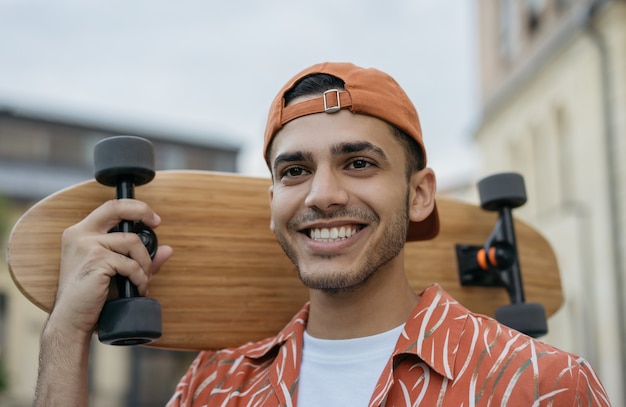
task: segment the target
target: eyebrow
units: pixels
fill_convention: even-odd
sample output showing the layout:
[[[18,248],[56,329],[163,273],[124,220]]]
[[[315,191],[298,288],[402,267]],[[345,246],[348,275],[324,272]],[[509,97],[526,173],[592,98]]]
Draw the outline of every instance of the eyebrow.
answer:
[[[278,167],[284,163],[296,162],[311,161],[312,159],[312,153],[300,151],[290,153],[280,154],[275,158],[273,165],[273,169],[275,173]]]
[[[388,161],[387,157],[383,150],[369,142],[363,141],[357,142],[351,142],[339,143],[331,147],[331,151],[332,155],[336,157],[341,155],[357,153],[364,152],[372,152],[378,155],[382,160]]]

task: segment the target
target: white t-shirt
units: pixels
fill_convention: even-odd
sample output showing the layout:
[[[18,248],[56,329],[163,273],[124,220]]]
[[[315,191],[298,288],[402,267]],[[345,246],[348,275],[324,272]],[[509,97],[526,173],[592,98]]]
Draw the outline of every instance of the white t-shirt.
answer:
[[[298,401],[298,407],[367,406],[377,382],[384,367],[392,353],[398,338],[405,324],[388,331],[368,337],[340,340],[332,340],[313,338],[305,331],[304,336],[303,354],[299,378]]]

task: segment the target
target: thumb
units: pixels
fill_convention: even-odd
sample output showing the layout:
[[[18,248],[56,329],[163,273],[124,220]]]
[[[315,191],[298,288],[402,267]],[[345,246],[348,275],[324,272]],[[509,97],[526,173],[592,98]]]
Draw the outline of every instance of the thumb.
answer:
[[[151,265],[151,273],[154,274],[158,273],[162,266],[173,254],[173,250],[170,246],[165,245],[159,246]]]

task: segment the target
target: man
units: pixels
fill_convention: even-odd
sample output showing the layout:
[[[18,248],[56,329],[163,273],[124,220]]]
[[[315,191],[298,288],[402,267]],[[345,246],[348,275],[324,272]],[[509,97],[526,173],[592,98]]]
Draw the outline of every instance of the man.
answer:
[[[271,105],[265,136],[264,155],[271,173],[271,227],[284,251],[296,266],[302,282],[310,289],[310,301],[276,337],[234,349],[201,352],[181,380],[168,406],[240,405],[281,406],[517,405],[609,405],[608,399],[592,368],[582,359],[525,336],[483,316],[472,314],[435,284],[418,295],[411,290],[404,271],[404,241],[430,239],[438,233],[434,172],[426,166],[426,156],[417,112],[405,93],[391,77],[377,70],[360,68],[350,64],[327,63],[314,66],[296,75],[279,93]],[[64,234],[61,274],[57,302],[43,333],[38,398],[47,405],[86,405],[86,379],[89,339],[107,293],[109,278],[117,272],[130,278],[144,294],[151,276],[173,252],[170,247],[161,247],[152,263],[136,236],[105,233],[122,219],[140,220],[156,228],[161,220],[143,202],[108,202]]]

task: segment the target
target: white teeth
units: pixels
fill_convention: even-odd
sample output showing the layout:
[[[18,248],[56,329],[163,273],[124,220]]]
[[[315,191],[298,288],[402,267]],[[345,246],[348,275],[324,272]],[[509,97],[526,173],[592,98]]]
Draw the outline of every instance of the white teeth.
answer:
[[[335,227],[331,228],[315,228],[310,230],[310,238],[315,240],[334,241],[345,239],[350,237],[357,233],[357,228],[349,226],[343,226],[339,228]]]
[[[333,239],[337,239],[339,236],[339,230],[336,228],[332,228],[330,231],[330,238]]]

